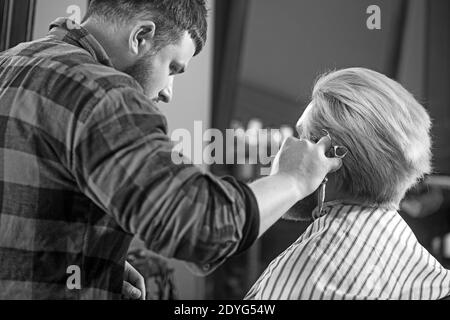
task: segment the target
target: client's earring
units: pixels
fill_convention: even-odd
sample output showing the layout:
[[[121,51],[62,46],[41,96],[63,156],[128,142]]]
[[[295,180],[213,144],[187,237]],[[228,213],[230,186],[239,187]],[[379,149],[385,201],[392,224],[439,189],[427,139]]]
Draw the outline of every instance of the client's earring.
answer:
[[[329,131],[325,130],[327,129],[323,129],[321,130],[323,135],[322,137],[327,137],[331,140],[329,141],[332,141],[331,135],[330,135]]]
[[[334,147],[333,148],[333,158],[337,158],[341,159],[345,158],[345,157],[348,153],[348,149],[346,147],[340,146],[336,146]]]

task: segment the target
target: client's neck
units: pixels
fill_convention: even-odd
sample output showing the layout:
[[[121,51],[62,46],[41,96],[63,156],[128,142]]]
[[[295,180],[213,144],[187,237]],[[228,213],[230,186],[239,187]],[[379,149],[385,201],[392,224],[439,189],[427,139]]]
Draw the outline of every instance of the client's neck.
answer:
[[[327,184],[325,202],[340,201],[344,203],[360,205],[365,206],[369,206],[392,209],[398,210],[400,205],[400,201],[393,201],[389,203],[377,203],[368,199],[359,198],[354,195],[347,193],[343,192],[336,187],[336,182],[331,178]]]

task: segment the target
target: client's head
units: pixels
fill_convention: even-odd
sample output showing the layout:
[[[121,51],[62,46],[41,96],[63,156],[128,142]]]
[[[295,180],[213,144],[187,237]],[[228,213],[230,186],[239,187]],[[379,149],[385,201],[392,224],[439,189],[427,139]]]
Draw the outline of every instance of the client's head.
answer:
[[[378,205],[398,205],[408,189],[412,187],[418,180],[431,171],[431,143],[430,134],[431,120],[425,109],[419,104],[409,92],[398,83],[377,72],[362,68],[352,68],[333,72],[322,76],[317,82],[313,90],[312,100],[297,124],[299,133],[303,138],[320,137],[322,129],[329,131],[335,145],[346,146],[349,151],[340,170],[331,175],[333,189],[340,198]]]

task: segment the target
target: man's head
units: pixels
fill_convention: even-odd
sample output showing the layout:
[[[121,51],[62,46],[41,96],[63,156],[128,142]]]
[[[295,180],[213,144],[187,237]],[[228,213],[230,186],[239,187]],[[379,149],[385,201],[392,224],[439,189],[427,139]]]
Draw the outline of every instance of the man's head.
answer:
[[[361,68],[352,68],[329,73],[318,80],[313,91],[312,101],[298,122],[299,133],[306,138],[321,136],[321,129],[329,130],[334,144],[347,147],[349,152],[343,161],[343,167],[333,175],[339,194],[351,199],[379,205],[398,205],[407,190],[413,186],[417,180],[431,171],[431,143],[430,134],[431,120],[425,109],[419,104],[409,92],[396,82],[377,72]]]
[[[155,101],[169,102],[172,96],[173,84],[173,77],[186,69],[190,59],[201,51],[206,41],[207,27],[207,12],[205,0],[91,0],[87,13],[82,24],[93,34],[106,50],[116,69],[127,73],[135,78],[142,86],[147,96]]]

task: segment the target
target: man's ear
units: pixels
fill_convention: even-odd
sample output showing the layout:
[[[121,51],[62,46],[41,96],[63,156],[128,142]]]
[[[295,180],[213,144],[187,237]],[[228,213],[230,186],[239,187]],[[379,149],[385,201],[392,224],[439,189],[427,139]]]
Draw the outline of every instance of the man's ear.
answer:
[[[151,21],[141,21],[132,28],[129,40],[129,48],[132,53],[139,56],[143,53],[148,52],[151,48],[152,44],[151,40],[155,37],[156,28],[155,23]]]

